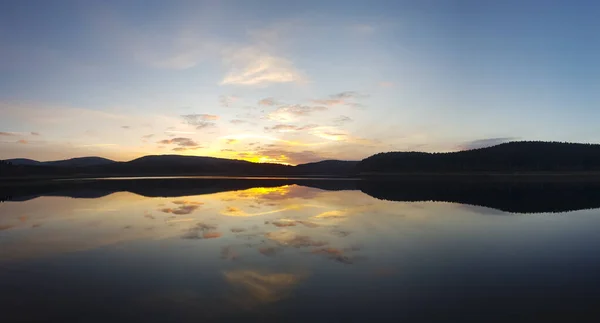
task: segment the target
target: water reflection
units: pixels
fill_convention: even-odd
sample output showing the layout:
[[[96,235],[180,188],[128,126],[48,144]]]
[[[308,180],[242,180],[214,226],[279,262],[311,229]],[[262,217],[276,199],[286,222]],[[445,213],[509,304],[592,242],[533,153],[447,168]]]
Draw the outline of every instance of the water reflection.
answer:
[[[133,193],[136,187],[102,187],[104,194],[98,198],[71,198],[75,191],[50,191],[0,204],[0,302],[9,321],[28,320],[80,321],[91,313],[99,320],[132,322],[220,320],[281,321],[446,321],[459,318],[463,321],[490,321],[489,313],[494,313],[498,320],[530,321],[534,318],[573,318],[596,315],[595,307],[600,298],[600,283],[595,276],[600,267],[600,233],[600,211],[594,209],[554,214],[516,215],[484,207],[444,202],[403,202],[378,199],[355,189],[344,189],[347,181],[340,188],[329,182],[326,189],[286,182],[281,185],[236,189],[249,183],[227,183],[218,187],[202,186],[203,194],[179,195],[181,191],[197,190],[189,183],[173,191],[174,181],[162,192],[156,183],[144,189],[153,193],[148,197]],[[590,206],[593,193],[585,193]],[[99,188],[90,183],[89,192]],[[501,312],[510,307],[511,313]]]

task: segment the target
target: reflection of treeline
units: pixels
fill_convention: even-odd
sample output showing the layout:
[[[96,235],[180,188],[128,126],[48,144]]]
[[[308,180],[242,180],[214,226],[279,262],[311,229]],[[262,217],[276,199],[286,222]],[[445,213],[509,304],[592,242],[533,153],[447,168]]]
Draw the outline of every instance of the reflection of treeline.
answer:
[[[365,159],[358,164],[358,171],[363,173],[376,172],[481,172],[563,172],[586,171],[600,171],[600,144],[584,144],[553,142],[540,142],[524,141],[507,143],[491,147],[455,152],[444,153],[398,152],[379,153]]]
[[[508,212],[521,213],[560,212],[588,209],[600,208],[600,183],[596,182],[507,182],[471,181],[419,181],[361,181],[358,185],[361,191],[379,199],[398,201],[433,201],[450,202],[488,207]]]
[[[66,196],[76,198],[98,198],[117,192],[125,191],[149,197],[169,197],[190,196],[249,189],[256,187],[275,187],[293,184],[325,190],[359,190],[376,198],[395,201],[440,201],[482,206],[516,213],[561,212],[584,209],[600,208],[600,183],[579,181],[559,182],[510,182],[464,179],[448,180],[423,179],[396,181],[284,179],[158,179],[50,181],[32,185],[0,186],[0,196],[11,196],[13,201],[23,201],[42,196]],[[283,194],[280,199],[287,198]]]

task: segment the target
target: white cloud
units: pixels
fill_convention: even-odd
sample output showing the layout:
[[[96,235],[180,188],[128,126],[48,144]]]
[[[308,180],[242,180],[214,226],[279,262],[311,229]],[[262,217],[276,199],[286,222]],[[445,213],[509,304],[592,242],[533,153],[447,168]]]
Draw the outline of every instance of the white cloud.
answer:
[[[240,49],[226,51],[224,61],[225,64],[229,70],[221,82],[221,85],[265,85],[273,83],[301,83],[306,81],[304,74],[295,67],[292,62],[282,57],[275,56],[257,47],[250,46]]]
[[[283,122],[288,122],[296,120],[299,117],[309,116],[312,112],[323,111],[327,110],[327,107],[321,106],[315,106],[293,105],[286,105],[278,108],[274,111],[268,114],[267,118],[271,120]]]

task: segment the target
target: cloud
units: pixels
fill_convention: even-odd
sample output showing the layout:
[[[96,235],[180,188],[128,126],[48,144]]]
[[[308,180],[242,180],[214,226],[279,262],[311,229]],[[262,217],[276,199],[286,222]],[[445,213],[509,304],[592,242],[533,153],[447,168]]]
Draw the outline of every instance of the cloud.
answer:
[[[143,139],[149,139],[153,137],[155,135],[153,134],[150,134],[142,136]]]
[[[264,127],[264,130],[270,132],[283,132],[281,133],[290,132],[294,132],[311,129],[318,127],[319,126],[315,124],[311,124],[303,126],[298,126],[283,124],[279,124],[272,127]]]
[[[28,144],[28,141],[21,139],[22,140],[18,140],[17,143],[20,144]]]
[[[190,148],[184,147],[177,147],[172,149],[172,151],[180,152],[192,150],[196,150],[202,148],[204,148],[200,146],[195,146],[197,147],[188,147]]]
[[[345,91],[335,94],[331,95],[332,98],[343,99],[349,99],[354,98],[352,99],[360,98],[364,98],[369,96],[365,94],[361,94],[355,91]]]
[[[258,155],[283,162],[293,164],[299,164],[304,163],[313,162],[325,159],[323,156],[316,152],[308,150],[300,151],[290,151],[285,149],[279,148],[268,148],[259,149],[257,152]]]
[[[37,132],[31,132],[30,134],[34,136],[41,136],[41,134]]]
[[[230,139],[226,139],[226,144],[233,144],[239,141],[236,139],[228,138]]]
[[[519,138],[513,137],[500,137],[496,138],[489,138],[470,141],[459,145],[457,147],[458,150],[467,150],[483,148],[500,144],[518,139]]]
[[[285,105],[287,106],[282,106],[267,115],[267,118],[271,120],[286,122],[292,121],[299,117],[308,116],[315,112],[322,111],[326,111],[328,107],[320,106],[292,105]]]
[[[195,134],[195,132],[185,131],[168,130],[164,131],[165,133],[178,134]]]
[[[222,149],[219,151],[224,152],[234,152],[234,150],[232,149]]]
[[[156,143],[161,144],[175,144],[181,147],[195,147],[199,146],[199,144],[190,138],[179,137],[175,138],[162,140]]]
[[[240,98],[234,95],[222,95],[220,96],[219,97],[219,102],[220,106],[225,107],[229,107],[239,99]]]
[[[270,97],[269,98],[265,98],[261,100],[258,101],[258,105],[269,106],[274,106],[279,105],[281,104],[274,99],[275,98]]]
[[[205,114],[190,114],[188,115],[183,115],[181,116],[187,124],[194,126],[199,130],[201,129],[213,127],[217,124],[214,123],[209,121],[214,121],[219,119],[219,116],[215,115]]]
[[[0,136],[15,136],[15,134],[8,132],[0,132]]]
[[[232,119],[234,120],[230,120],[230,123],[237,125],[248,123],[250,122],[244,120],[238,119]]]
[[[389,88],[394,87],[395,84],[391,82],[385,81],[379,82],[378,86],[385,88]]]
[[[121,126],[121,128],[125,129],[129,129],[132,127],[125,125],[123,126]]]
[[[341,125],[348,122],[352,122],[354,120],[349,117],[342,115],[341,115],[333,120],[333,122],[337,125]]]
[[[284,58],[272,55],[264,50],[254,46],[250,46],[240,49],[233,49],[225,53],[224,64],[229,68],[228,72],[220,83],[222,85],[265,85],[273,83],[305,82],[306,78],[290,61]]]
[[[354,100],[364,98],[369,96],[355,91],[346,91],[330,95],[327,99],[318,99],[312,100],[313,103],[328,106],[345,105],[352,106],[358,103],[353,102],[349,102],[349,100]]]

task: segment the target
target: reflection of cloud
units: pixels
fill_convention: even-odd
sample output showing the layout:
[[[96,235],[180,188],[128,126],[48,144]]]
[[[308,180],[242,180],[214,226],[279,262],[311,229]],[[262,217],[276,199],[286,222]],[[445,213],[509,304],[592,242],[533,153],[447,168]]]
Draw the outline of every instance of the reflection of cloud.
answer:
[[[192,213],[202,205],[204,204],[200,202],[187,201],[183,200],[178,200],[180,201],[174,201],[171,203],[178,205],[180,205],[176,208],[164,208],[160,210],[161,212],[174,214],[179,215],[186,215]]]
[[[317,249],[314,249],[311,253],[316,254],[324,255],[328,258],[337,262],[343,263],[346,264],[352,264],[354,261],[352,257],[345,255],[345,251],[335,248],[321,248]]]
[[[275,256],[277,253],[277,249],[273,247],[262,247],[258,249],[259,252],[264,255],[270,257]]]
[[[296,222],[295,221],[285,220],[282,220],[278,221],[274,221],[270,223],[278,227],[285,227],[296,226]]]
[[[223,233],[212,231],[218,228],[214,225],[199,222],[194,226],[188,229],[182,237],[184,239],[212,239],[221,237]]]
[[[511,137],[501,137],[497,138],[490,138],[470,141],[462,144],[457,147],[457,149],[462,150],[466,150],[483,148],[491,146],[494,146],[503,143],[512,141],[517,139],[519,138]]]
[[[313,217],[316,218],[333,218],[346,217],[347,215],[347,211],[343,210],[331,210],[333,211],[329,211],[323,212]]]
[[[15,226],[13,225],[0,225],[0,231],[7,230]]]
[[[227,271],[223,273],[224,277],[234,288],[235,297],[248,306],[277,302],[289,296],[291,289],[299,283],[302,277],[294,274],[278,273],[266,274],[254,271],[246,270],[240,270],[238,271]]]
[[[313,246],[317,247],[327,245],[327,242],[321,241],[312,240],[310,236],[299,235],[294,232],[286,230],[280,230],[282,231],[269,232],[265,234],[265,237],[278,243],[282,245],[296,247],[306,247]]]

